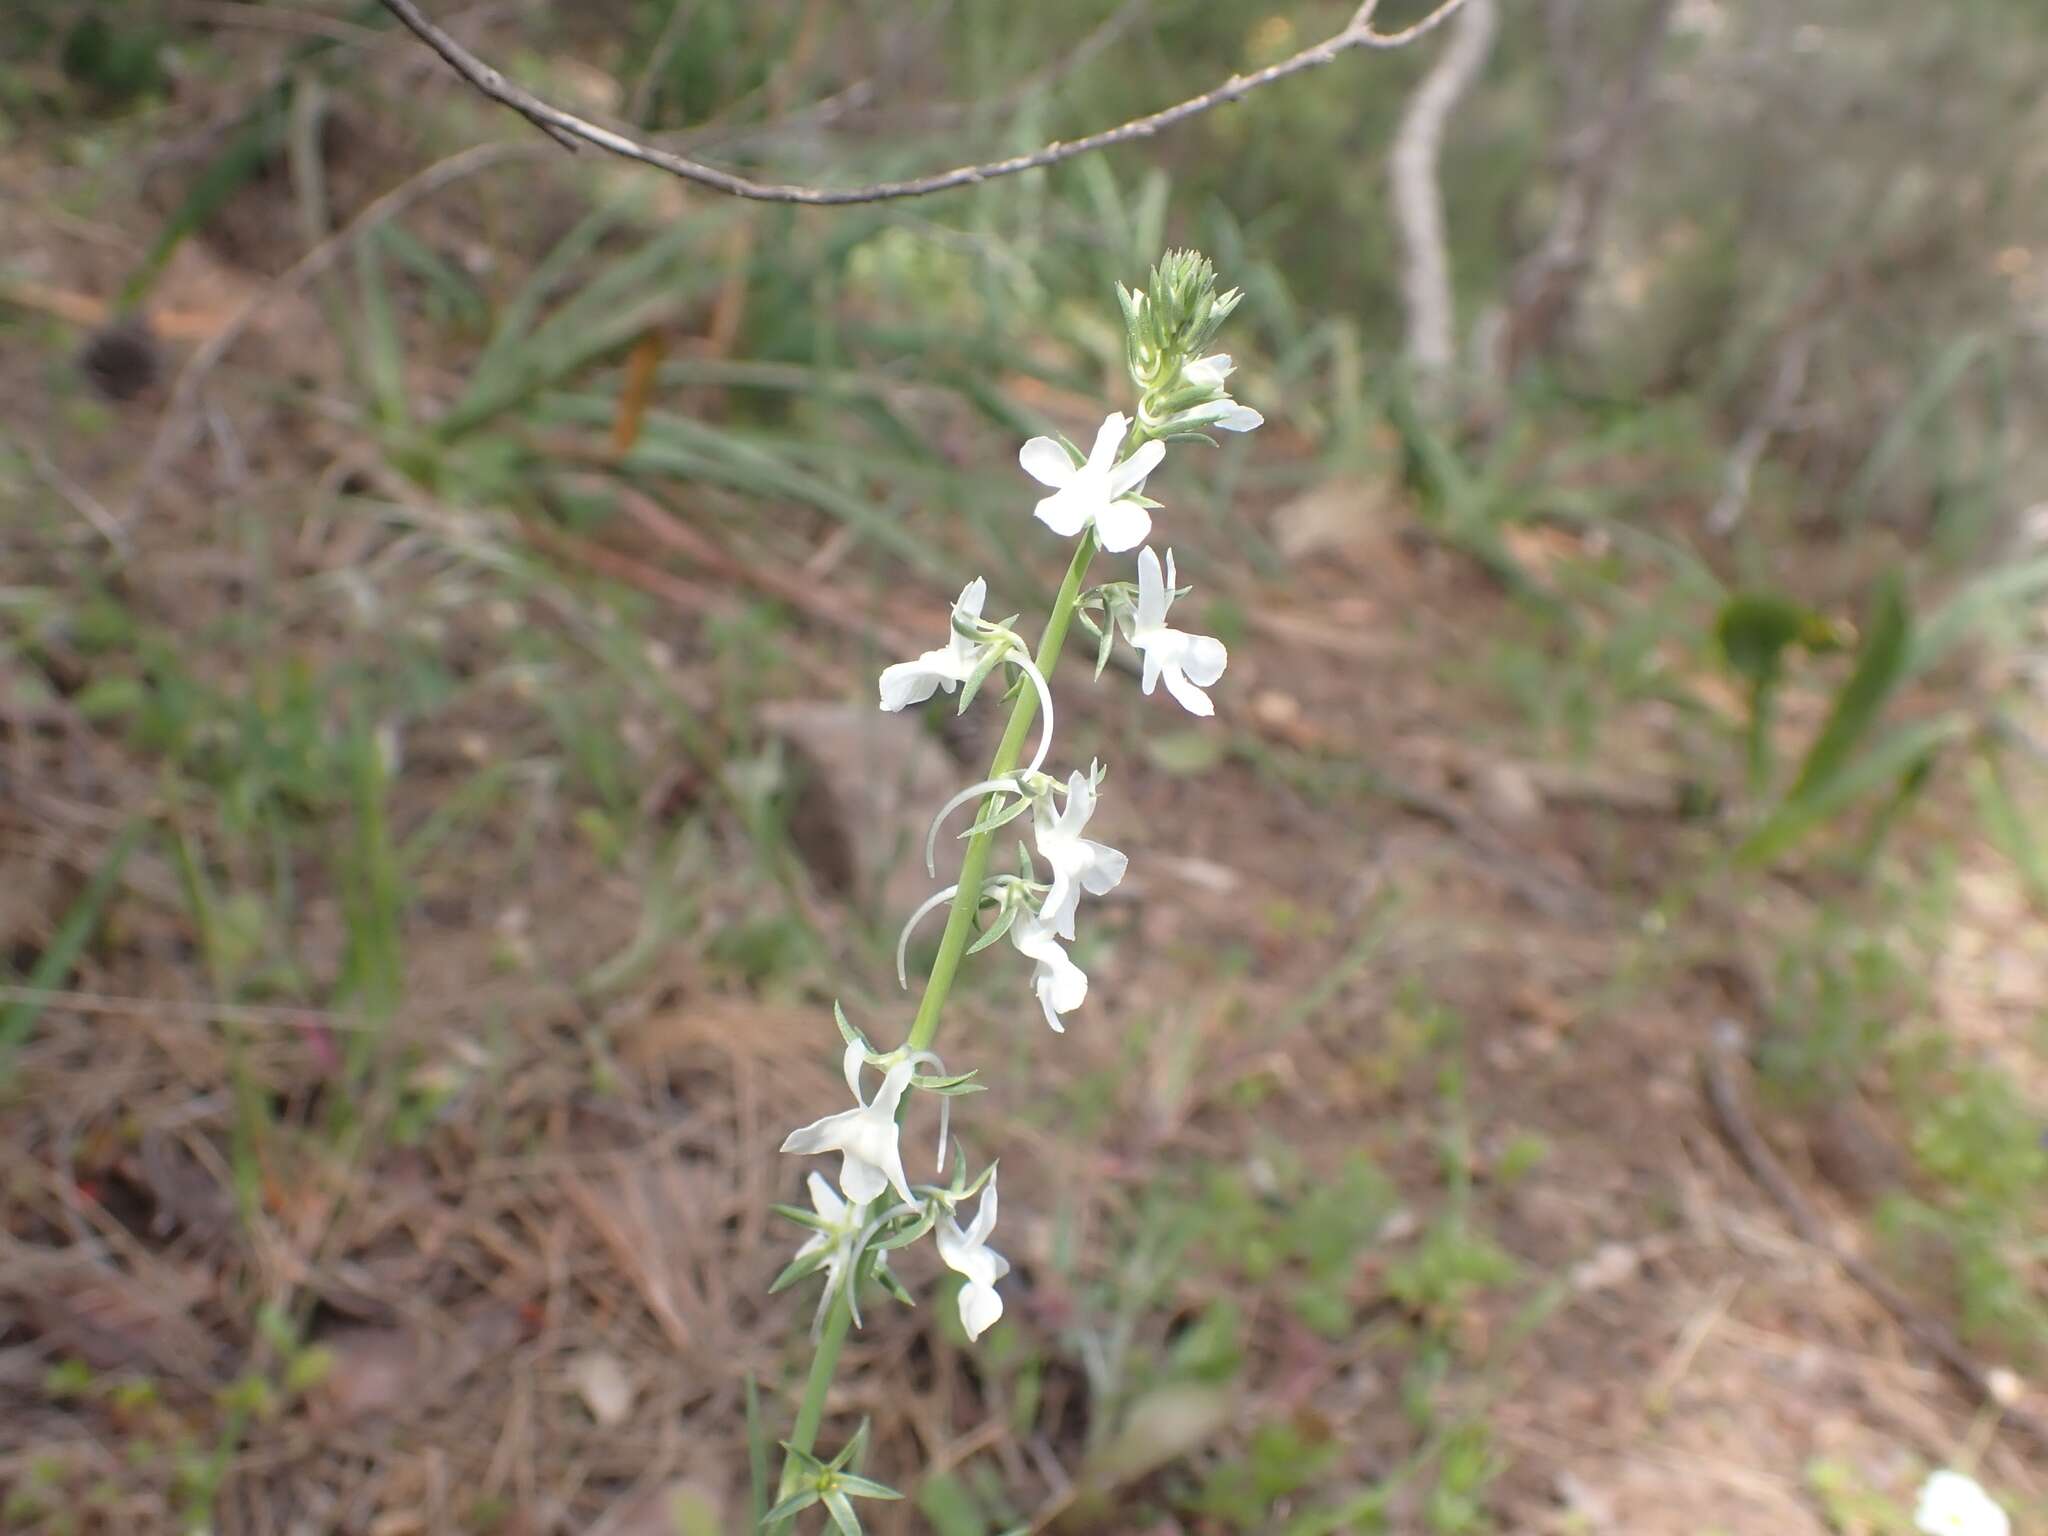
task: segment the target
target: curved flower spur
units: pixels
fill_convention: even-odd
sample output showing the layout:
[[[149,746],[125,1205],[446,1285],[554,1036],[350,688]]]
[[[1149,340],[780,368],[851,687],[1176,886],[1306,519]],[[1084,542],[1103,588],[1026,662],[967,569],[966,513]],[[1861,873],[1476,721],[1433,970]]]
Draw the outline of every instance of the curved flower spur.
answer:
[[[985,620],[987,584],[970,580],[952,605],[947,643],[883,670],[877,683],[880,707],[892,713],[956,691],[963,711],[993,672],[1015,668],[1010,719],[986,777],[950,798],[934,819],[926,843],[926,868],[936,877],[937,835],[952,812],[974,803],[958,880],[924,902],[904,925],[895,956],[899,980],[907,989],[906,948],[919,921],[943,905],[950,910],[916,1015],[901,1046],[881,1053],[834,1008],[845,1046],[842,1069],[855,1104],[790,1133],[785,1152],[840,1157],[838,1186],[817,1170],[805,1177],[811,1208],[776,1207],[809,1232],[774,1289],[818,1273],[826,1279],[815,1325],[816,1350],[767,1527],[781,1534],[794,1514],[823,1501],[841,1532],[859,1529],[846,1498],[894,1496],[858,1474],[864,1430],[827,1462],[812,1454],[843,1339],[859,1323],[858,1292],[873,1282],[908,1304],[913,1298],[889,1268],[890,1255],[931,1233],[940,1262],[961,1277],[956,1299],[961,1327],[976,1340],[1001,1318],[1007,1262],[989,1245],[998,1212],[993,1162],[970,1182],[963,1155],[948,1186],[912,1184],[904,1165],[900,1136],[906,1109],[920,1091],[940,1096],[939,1162],[946,1161],[952,1097],[981,1090],[973,1072],[950,1076],[930,1047],[961,960],[1006,938],[1031,965],[1028,985],[1054,1031],[1088,999],[1089,978],[1070,956],[1084,897],[1106,895],[1125,877],[1126,855],[1087,836],[1105,772],[1098,761],[1061,779],[1043,771],[1054,736],[1049,679],[1075,617],[1099,640],[1098,679],[1118,633],[1140,652],[1144,693],[1161,683],[1186,710],[1206,716],[1229,657],[1221,641],[1170,626],[1176,568],[1145,545],[1158,507],[1142,490],[1171,442],[1208,441],[1207,430],[1249,432],[1262,418],[1227,393],[1233,362],[1208,346],[1241,295],[1218,290],[1212,266],[1194,252],[1173,252],[1153,269],[1148,290],[1119,288],[1137,414],[1107,414],[1086,454],[1061,437],[1033,437],[1018,454],[1023,471],[1049,490],[1035,505],[1033,517],[1075,544],[1035,658],[1009,621]],[[995,834],[1030,813],[1029,847],[1020,841],[1015,874],[989,873]],[[1135,579],[1086,585],[1095,555],[1137,549]],[[1031,760],[1018,767],[1035,711],[1043,715]],[[871,1099],[864,1087],[870,1068],[882,1075]]]

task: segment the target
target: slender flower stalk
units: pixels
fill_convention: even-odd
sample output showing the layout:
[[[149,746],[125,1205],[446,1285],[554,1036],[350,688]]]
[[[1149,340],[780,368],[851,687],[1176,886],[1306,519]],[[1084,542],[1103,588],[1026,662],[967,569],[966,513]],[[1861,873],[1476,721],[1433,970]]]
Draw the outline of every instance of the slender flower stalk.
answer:
[[[903,1163],[899,1137],[909,1107],[927,1093],[940,1099],[939,1164],[944,1168],[952,1097],[980,1091],[973,1071],[950,1076],[933,1051],[944,1009],[964,959],[1004,938],[1031,964],[1030,987],[1053,1031],[1088,1002],[1088,978],[1069,955],[1084,897],[1103,897],[1123,879],[1125,854],[1085,835],[1104,776],[1098,762],[1061,780],[1041,771],[1054,742],[1052,678],[1077,615],[1100,643],[1097,677],[1119,632],[1142,656],[1145,693],[1161,681],[1185,708],[1205,716],[1227,660],[1220,642],[1166,626],[1176,572],[1148,547],[1137,556],[1137,580],[1087,585],[1098,550],[1116,555],[1140,548],[1162,508],[1141,489],[1175,442],[1209,441],[1204,430],[1252,431],[1263,419],[1226,393],[1232,360],[1206,348],[1241,296],[1218,291],[1210,263],[1192,252],[1173,252],[1154,267],[1149,290],[1119,290],[1137,399],[1135,417],[1110,412],[1085,455],[1065,439],[1033,438],[1019,454],[1024,473],[1051,490],[1034,508],[1037,521],[1075,546],[1033,653],[1009,625],[982,617],[989,590],[981,578],[968,582],[953,605],[948,642],[881,673],[878,703],[892,713],[956,691],[964,711],[987,679],[1006,668],[1015,673],[1009,718],[985,775],[941,806],[926,840],[926,866],[936,878],[936,838],[948,815],[972,803],[957,880],[923,902],[905,923],[895,951],[899,983],[907,986],[906,946],[919,921],[943,905],[948,916],[903,1044],[883,1052],[837,1013],[852,1107],[790,1132],[784,1152],[840,1157],[838,1190],[816,1169],[807,1174],[812,1209],[776,1208],[811,1232],[774,1288],[822,1274],[824,1282],[812,1361],[766,1530],[787,1533],[797,1516],[819,1504],[841,1536],[860,1532],[852,1499],[898,1496],[860,1473],[865,1428],[828,1461],[814,1453],[825,1402],[848,1331],[860,1323],[857,1292],[869,1280],[912,1302],[887,1262],[893,1253],[931,1234],[940,1262],[960,1276],[958,1319],[971,1342],[1001,1319],[1007,1262],[991,1245],[998,1212],[993,1162],[971,1181],[963,1154],[950,1185],[912,1184]],[[990,875],[996,835],[1028,812],[1035,851],[1020,844],[1018,874]],[[1018,768],[1035,720],[1041,729],[1030,763]],[[862,1087],[869,1068],[883,1075],[871,1100]],[[979,1196],[972,1219],[961,1223],[966,1202]]]

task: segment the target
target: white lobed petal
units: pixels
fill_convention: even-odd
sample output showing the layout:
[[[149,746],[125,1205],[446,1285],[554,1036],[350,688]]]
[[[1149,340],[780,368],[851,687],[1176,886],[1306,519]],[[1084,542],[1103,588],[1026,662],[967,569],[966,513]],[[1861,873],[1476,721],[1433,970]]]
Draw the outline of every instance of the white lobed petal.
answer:
[[[956,619],[979,620],[982,616],[987,590],[986,578],[977,577],[964,586],[954,605],[954,615]]]
[[[1191,681],[1203,687],[1213,686],[1221,677],[1227,666],[1228,654],[1225,645],[1214,637],[1182,634],[1183,643],[1180,661],[1181,668]]]
[[[1138,556],[1138,593],[1134,625],[1138,634],[1164,625],[1169,598],[1159,556],[1148,546]]]
[[[1138,546],[1148,537],[1152,526],[1152,517],[1149,510],[1135,501],[1124,499],[1112,501],[1097,511],[1094,519],[1100,548],[1109,553],[1122,553]]]
[[[1038,436],[1027,441],[1019,451],[1019,463],[1026,473],[1041,484],[1056,489],[1064,487],[1073,479],[1077,468],[1064,447],[1052,437]]]
[[[1100,475],[1108,473],[1115,465],[1117,453],[1129,426],[1129,419],[1119,411],[1106,416],[1098,431],[1090,452],[1086,467]]]
[[[1081,533],[1090,521],[1092,510],[1086,497],[1072,486],[1037,502],[1033,516],[1061,537],[1074,537]]]
[[[963,1328],[971,1341],[975,1340],[1001,1317],[1003,1310],[1001,1298],[992,1285],[984,1285],[970,1281],[962,1286],[959,1295],[959,1312]]]
[[[1127,871],[1128,857],[1118,850],[1096,841],[1084,840],[1081,847],[1087,852],[1088,858],[1078,877],[1083,889],[1090,895],[1105,895],[1119,884]]]
[[[1168,665],[1161,670],[1168,693],[1192,715],[1207,718],[1214,714],[1214,704],[1203,691],[1188,679],[1180,666]]]
[[[1165,455],[1167,445],[1155,439],[1141,444],[1129,457],[1115,467],[1109,478],[1109,492],[1114,497],[1122,497],[1137,488],[1157,466]]]
[[[888,712],[896,712],[929,699],[940,686],[941,678],[928,664],[930,653],[916,661],[895,663],[883,669],[879,679],[880,708]]]
[[[837,1223],[843,1219],[848,1205],[821,1174],[813,1170],[807,1177],[807,1189],[815,1212],[827,1221]]]

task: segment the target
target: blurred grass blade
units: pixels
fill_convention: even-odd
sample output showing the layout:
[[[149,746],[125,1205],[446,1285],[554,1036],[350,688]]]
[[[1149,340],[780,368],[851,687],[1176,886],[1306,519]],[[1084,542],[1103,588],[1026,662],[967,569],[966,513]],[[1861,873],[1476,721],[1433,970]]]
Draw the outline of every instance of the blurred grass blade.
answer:
[[[1801,795],[1788,797],[1738,849],[1738,858],[1753,864],[1770,862],[1862,795],[1915,772],[1931,755],[1966,732],[1969,724],[1962,716],[1950,715],[1905,726],[1885,737],[1826,780]]]
[[[1953,394],[1989,343],[1983,333],[1969,333],[1951,343],[1886,427],[1870,455],[1845,494],[1844,503],[1852,517],[1858,516],[1876,487],[1897,468],[1910,446]]]
[[[2019,617],[2022,606],[2048,590],[2048,555],[1985,572],[1956,593],[1919,626],[1909,657],[1909,674],[1916,675],[1937,663],[1949,650],[1976,631],[2005,619]]]
[[[1989,840],[2014,863],[2038,912],[2048,916],[2048,851],[2015,798],[2002,759],[1989,751],[1970,764],[1969,782]]]
[[[1894,570],[1879,584],[1870,621],[1852,673],[1834,700],[1828,719],[1812,745],[1787,796],[1788,803],[1824,794],[1843,770],[1905,674],[1911,635],[1911,623],[1902,578]]]
[[[557,385],[593,361],[634,341],[658,323],[671,319],[717,281],[717,268],[707,260],[685,261],[693,242],[708,241],[732,221],[730,216],[678,220],[631,255],[612,264],[539,323],[525,331],[526,312],[508,317],[508,326],[477,361],[466,389],[442,418],[436,430],[444,440],[451,439],[524,402],[540,389]],[[608,401],[607,425],[617,407]]]
[[[0,1087],[5,1087],[11,1078],[13,1057],[28,1038],[47,1003],[42,994],[58,988],[66,980],[98,927],[124,867],[148,825],[138,818],[128,823],[28,974],[25,985],[29,995],[17,999],[0,1012]]]
[[[263,93],[222,150],[197,177],[137,266],[123,283],[114,306],[117,312],[129,311],[142,302],[183,240],[204,227],[244,185],[256,177],[284,145],[288,118],[285,87],[281,85]]]
[[[617,206],[600,206],[577,224],[534,269],[512,300],[504,307],[488,344],[472,366],[472,379],[498,371],[525,341],[550,293],[581,265],[602,238],[621,223],[624,214]]]
[[[917,569],[943,580],[949,574],[941,554],[913,535],[890,512],[803,469],[765,444],[773,440],[751,438],[674,414],[650,412],[643,419],[639,442],[622,463],[627,471],[701,480],[758,496],[805,503],[836,518]],[[543,414],[553,420],[609,429],[615,415],[615,403],[599,396],[550,396]]]
[[[750,1371],[744,1378],[745,1415],[749,1470],[751,1530],[759,1530],[764,1523],[768,1508],[770,1466],[769,1457],[769,1443],[764,1423],[756,1378]]]
[[[404,385],[403,347],[382,262],[379,232],[372,230],[356,241],[355,250],[362,321],[358,333],[358,365],[380,423],[387,428],[403,427],[409,418]]]

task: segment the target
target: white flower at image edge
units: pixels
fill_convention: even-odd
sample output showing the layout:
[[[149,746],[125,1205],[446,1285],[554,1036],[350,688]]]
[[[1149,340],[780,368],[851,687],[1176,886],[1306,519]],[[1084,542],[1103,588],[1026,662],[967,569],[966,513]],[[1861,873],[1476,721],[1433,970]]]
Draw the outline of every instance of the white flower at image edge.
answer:
[[[1070,941],[1075,938],[1074,919],[1081,892],[1102,896],[1115,887],[1126,872],[1128,860],[1122,852],[1081,836],[1095,809],[1096,797],[1089,776],[1077,771],[1070,776],[1063,810],[1052,811],[1050,794],[1036,802],[1033,813],[1035,842],[1039,853],[1051,866],[1054,877],[1040,910],[1043,917],[1060,937]]]
[[[1166,445],[1155,440],[1142,444],[1120,464],[1115,459],[1130,422],[1122,413],[1113,413],[1103,421],[1085,465],[1076,466],[1062,444],[1049,437],[1034,437],[1021,448],[1018,461],[1027,473],[1056,492],[1038,502],[1033,516],[1064,538],[1076,536],[1092,523],[1101,548],[1114,554],[1135,548],[1149,535],[1152,520],[1149,510],[1129,497],[1163,458]]]
[[[940,1216],[934,1232],[941,1261],[966,1279],[959,1293],[959,1316],[970,1341],[975,1339],[1002,1316],[1003,1304],[994,1284],[1010,1271],[1007,1262],[986,1244],[997,1219],[997,1193],[993,1175],[980,1198],[975,1217],[963,1232],[951,1213]]]
[[[1976,1481],[1960,1473],[1944,1470],[1932,1473],[1920,1491],[1914,1517],[1916,1528],[1927,1536],[2011,1536],[2010,1518]]]
[[[802,1154],[841,1152],[843,1159],[839,1185],[848,1201],[864,1205],[892,1187],[905,1203],[915,1204],[902,1164],[896,1111],[914,1070],[910,1062],[900,1062],[889,1069],[873,1101],[860,1103],[855,1109],[824,1117],[789,1134],[782,1146],[782,1152]],[[857,1046],[848,1050],[848,1077],[859,1100]]]
[[[1173,600],[1175,576],[1172,551],[1168,552],[1163,573],[1158,555],[1149,546],[1138,555],[1139,587],[1135,613],[1128,620],[1128,639],[1143,653],[1142,692],[1149,696],[1162,678],[1169,693],[1191,713],[1204,718],[1213,714],[1213,704],[1202,689],[1217,683],[1227,666],[1227,647],[1213,637],[1188,634],[1168,626],[1165,621]]]
[[[1088,977],[1068,956],[1052,923],[1041,914],[1026,913],[1019,916],[1011,927],[1013,947],[1034,962],[1032,985],[1049,1026],[1056,1032],[1065,1032],[1060,1016],[1078,1009],[1086,1001]]]
[[[814,1211],[830,1228],[815,1230],[796,1252],[795,1259],[801,1260],[822,1250],[829,1250],[825,1265],[828,1290],[837,1286],[851,1251],[851,1239],[865,1221],[866,1204],[850,1204],[839,1195],[822,1175],[814,1171],[808,1175],[807,1186]]]
[[[947,646],[925,652],[914,661],[891,664],[881,672],[879,682],[881,709],[894,712],[929,699],[939,688],[950,694],[971,677],[979,663],[984,643],[961,632],[963,626],[971,629],[981,616],[987,590],[986,580],[978,577],[963,588],[952,610],[953,630]]]

